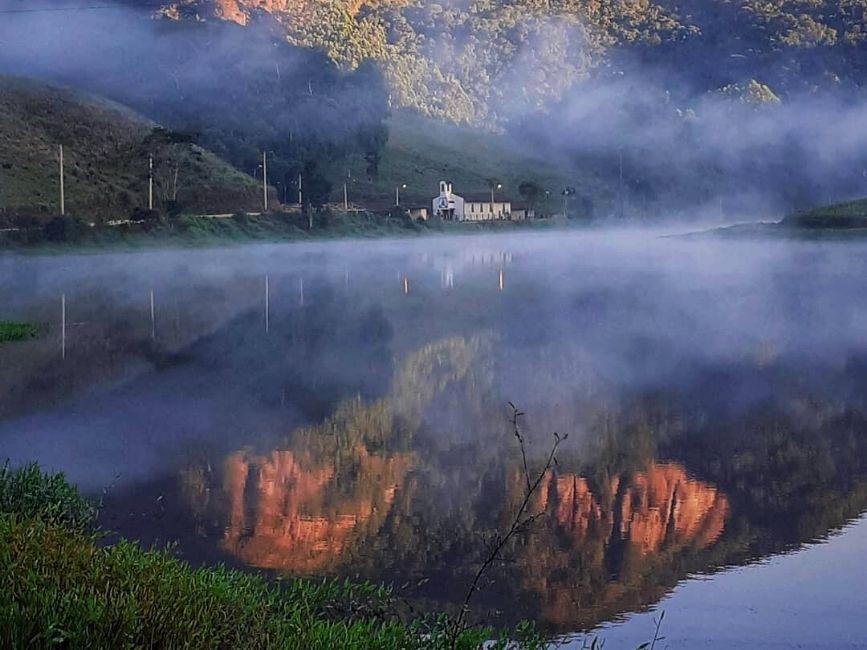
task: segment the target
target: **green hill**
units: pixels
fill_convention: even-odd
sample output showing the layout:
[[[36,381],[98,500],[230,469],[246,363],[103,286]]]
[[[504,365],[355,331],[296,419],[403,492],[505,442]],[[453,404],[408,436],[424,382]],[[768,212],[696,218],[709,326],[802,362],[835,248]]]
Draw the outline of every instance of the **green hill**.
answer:
[[[0,76],[0,214],[13,217],[20,215],[42,216],[59,214],[58,147],[64,145],[66,200],[66,213],[91,221],[122,219],[147,206],[149,154],[154,155],[155,207],[160,210],[175,209],[193,212],[229,212],[241,209],[255,210],[261,207],[261,186],[252,178],[240,172],[211,153],[164,129],[119,104],[77,91],[17,78]]]
[[[375,179],[368,177],[365,170],[366,162],[360,155],[351,157],[349,163],[348,193],[350,202],[382,210],[394,205],[396,187],[401,186],[401,204],[430,207],[431,200],[438,192],[439,180],[452,181],[456,193],[466,196],[489,196],[491,179],[502,185],[496,196],[519,202],[525,202],[518,188],[521,184],[529,181],[538,185],[542,192],[534,205],[541,213],[557,213],[563,210],[562,192],[565,187],[574,187],[576,192],[570,203],[570,213],[576,216],[602,215],[613,203],[610,188],[597,171],[578,168],[568,161],[544,156],[544,152],[528,150],[514,143],[505,135],[444,122],[407,111],[398,111],[388,120],[389,140],[382,154]],[[343,183],[347,178],[347,169],[334,168],[331,175],[333,185],[332,200],[338,203],[342,201]]]

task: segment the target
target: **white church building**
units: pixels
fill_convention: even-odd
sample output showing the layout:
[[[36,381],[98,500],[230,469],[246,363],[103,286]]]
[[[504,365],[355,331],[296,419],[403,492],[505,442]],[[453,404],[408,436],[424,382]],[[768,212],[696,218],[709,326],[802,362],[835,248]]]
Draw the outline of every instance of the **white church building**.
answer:
[[[514,218],[521,219],[529,216],[526,210],[519,210],[513,214],[511,201],[493,201],[481,199],[467,199],[453,193],[451,182],[441,181],[439,185],[439,195],[432,200],[432,215],[444,220],[457,221],[477,221],[502,219],[509,220]]]

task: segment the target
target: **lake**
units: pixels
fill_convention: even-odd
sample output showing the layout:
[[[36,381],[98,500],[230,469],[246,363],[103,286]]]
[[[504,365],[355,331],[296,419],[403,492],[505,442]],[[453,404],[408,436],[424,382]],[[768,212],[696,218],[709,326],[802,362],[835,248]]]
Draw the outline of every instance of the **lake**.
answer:
[[[507,625],[526,618],[569,647],[580,648],[588,632],[609,640],[606,647],[632,648],[653,636],[653,622],[664,610],[664,646],[675,648],[867,647],[867,339],[867,243],[724,240],[671,237],[661,231],[613,230],[277,245],[83,255],[0,256],[0,317],[39,323],[39,339],[0,347],[0,456],[64,471],[84,492],[102,500],[101,525],[146,545],[176,544],[175,554],[195,564],[219,562],[276,576],[342,576],[392,584],[408,613],[459,608],[492,539],[508,530],[532,482],[525,524],[484,577],[472,604],[472,620]],[[543,469],[557,432],[563,439],[548,471]]]

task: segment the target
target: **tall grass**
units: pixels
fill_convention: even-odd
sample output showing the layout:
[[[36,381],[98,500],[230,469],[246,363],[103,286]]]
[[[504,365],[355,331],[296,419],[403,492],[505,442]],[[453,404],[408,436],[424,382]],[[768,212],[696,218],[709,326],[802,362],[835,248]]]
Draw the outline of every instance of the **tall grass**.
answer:
[[[91,502],[80,495],[76,487],[67,482],[63,474],[43,473],[36,464],[30,464],[13,470],[7,460],[0,469],[0,515],[4,514],[17,520],[26,519],[39,519],[50,524],[62,525],[77,529],[86,527],[93,523],[97,510]]]

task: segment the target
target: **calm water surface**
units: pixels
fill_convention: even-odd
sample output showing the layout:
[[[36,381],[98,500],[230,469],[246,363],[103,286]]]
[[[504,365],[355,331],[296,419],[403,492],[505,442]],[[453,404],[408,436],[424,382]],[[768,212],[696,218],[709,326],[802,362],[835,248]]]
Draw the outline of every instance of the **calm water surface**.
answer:
[[[507,526],[526,489],[520,453],[509,419],[509,401],[520,406],[531,471],[537,472],[556,432],[569,435],[530,503],[535,521],[507,550],[474,602],[474,616],[503,624],[530,617],[553,636],[580,646],[582,633],[596,629],[612,647],[632,647],[652,635],[652,618],[665,609],[665,645],[681,648],[867,647],[867,403],[867,245],[860,243],[709,241],[623,231],[248,247],[238,249],[44,257],[0,257],[0,316],[42,323],[41,339],[0,348],[0,451],[15,462],[33,460],[65,472],[87,492],[104,499],[103,526],[151,545],[177,542],[177,554],[195,563],[223,562],[276,575],[347,576],[391,583],[413,607],[441,610],[458,606],[491,537]],[[61,296],[66,299],[66,345],[61,344]]]

